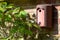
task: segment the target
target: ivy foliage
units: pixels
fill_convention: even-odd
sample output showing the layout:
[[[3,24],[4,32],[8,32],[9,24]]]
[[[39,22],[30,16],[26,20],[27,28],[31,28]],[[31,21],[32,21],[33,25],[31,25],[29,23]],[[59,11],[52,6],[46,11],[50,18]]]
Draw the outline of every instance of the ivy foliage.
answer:
[[[2,33],[0,31],[1,34],[0,35],[3,37],[0,37],[1,38],[5,38],[6,40],[11,39],[11,40],[15,38],[14,37],[16,38],[19,37],[17,38],[22,37],[25,35],[32,35],[33,33],[33,31],[28,28],[33,28],[33,27],[38,29],[38,26],[35,21],[33,22],[31,22],[31,20],[27,14],[24,10],[23,8],[12,5],[14,4],[9,4],[6,2],[0,2],[0,29],[3,30]]]

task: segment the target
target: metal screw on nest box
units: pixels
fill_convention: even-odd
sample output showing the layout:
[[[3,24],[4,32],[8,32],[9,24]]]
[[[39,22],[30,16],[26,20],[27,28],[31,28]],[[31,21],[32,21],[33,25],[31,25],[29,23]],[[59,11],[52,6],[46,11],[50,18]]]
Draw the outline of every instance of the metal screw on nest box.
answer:
[[[39,22],[39,26],[41,23],[42,22]]]

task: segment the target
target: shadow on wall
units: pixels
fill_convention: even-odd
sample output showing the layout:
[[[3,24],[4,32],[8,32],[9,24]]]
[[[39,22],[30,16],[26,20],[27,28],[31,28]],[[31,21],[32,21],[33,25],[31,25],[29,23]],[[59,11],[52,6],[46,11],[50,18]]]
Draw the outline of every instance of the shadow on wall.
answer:
[[[53,19],[52,17],[53,23],[52,21],[53,25],[53,29],[54,27],[53,32],[54,30],[53,35],[59,34],[58,33],[58,11],[56,7],[54,5],[53,7],[53,16],[52,14]]]

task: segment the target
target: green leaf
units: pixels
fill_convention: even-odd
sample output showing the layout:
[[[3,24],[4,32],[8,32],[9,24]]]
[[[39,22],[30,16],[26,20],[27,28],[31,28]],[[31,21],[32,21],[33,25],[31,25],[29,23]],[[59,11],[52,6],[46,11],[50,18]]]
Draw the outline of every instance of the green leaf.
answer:
[[[0,18],[4,17],[3,16],[2,12],[1,14],[0,12]]]
[[[26,30],[25,28],[25,33],[26,35],[29,34],[27,35],[32,35],[33,32],[30,30]]]
[[[13,13],[18,13],[20,9],[20,7],[16,8],[13,10]]]
[[[18,28],[17,26],[14,26],[10,31],[11,34],[13,34],[17,32]]]
[[[28,27],[32,27],[32,23],[27,22]]]
[[[0,12],[4,12],[6,9],[5,8],[1,8],[0,6]]]
[[[17,15],[19,15],[19,13],[15,13],[14,15],[17,19],[18,17],[21,18]]]
[[[0,2],[0,11],[3,12],[7,9],[4,8],[6,8],[7,4],[6,2],[2,2],[1,4]]]
[[[0,12],[1,13],[2,13],[1,9]]]
[[[10,10],[6,11],[5,15],[7,15],[10,14],[8,15],[12,14],[13,10]]]
[[[12,20],[11,15],[5,15],[4,19],[5,18],[4,20],[7,21],[11,21]]]
[[[24,35],[25,33],[25,28],[22,26],[19,27],[19,33],[20,31],[21,35]]]
[[[2,5],[1,6],[2,8],[6,8],[7,4],[7,2],[3,2],[1,3]]]
[[[12,4],[8,4],[10,5],[6,6],[7,10],[9,7],[9,9],[14,7],[14,5]]]
[[[20,11],[19,16],[23,18],[26,17],[27,13],[23,10],[24,11]]]
[[[35,28],[40,29],[38,25],[36,24],[32,24]]]

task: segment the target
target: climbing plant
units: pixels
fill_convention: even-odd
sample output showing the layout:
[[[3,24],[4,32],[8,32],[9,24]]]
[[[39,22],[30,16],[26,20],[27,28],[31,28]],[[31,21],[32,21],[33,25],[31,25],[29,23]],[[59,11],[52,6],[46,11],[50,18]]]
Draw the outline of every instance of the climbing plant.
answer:
[[[13,5],[14,4],[9,4],[6,2],[0,2],[0,39],[3,40],[22,40],[19,38],[22,38],[27,39],[25,37],[29,35],[30,36],[32,36],[34,31],[33,31],[29,28],[34,28],[38,30],[39,29],[38,26],[34,20],[30,18],[28,14],[26,13],[22,7],[18,7]]]

